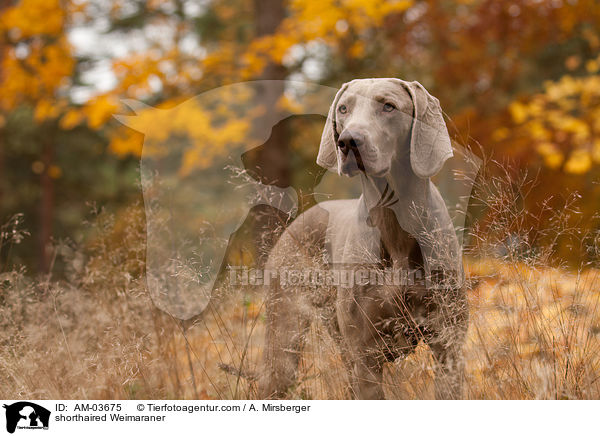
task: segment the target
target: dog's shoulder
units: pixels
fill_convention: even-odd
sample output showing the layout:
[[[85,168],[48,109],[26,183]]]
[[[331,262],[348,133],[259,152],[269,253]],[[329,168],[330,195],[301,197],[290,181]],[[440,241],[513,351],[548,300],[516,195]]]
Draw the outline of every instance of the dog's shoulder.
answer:
[[[340,200],[332,200],[326,201],[319,203],[316,207],[320,207],[328,213],[330,220],[349,220],[357,216],[359,208],[359,199],[344,199]]]

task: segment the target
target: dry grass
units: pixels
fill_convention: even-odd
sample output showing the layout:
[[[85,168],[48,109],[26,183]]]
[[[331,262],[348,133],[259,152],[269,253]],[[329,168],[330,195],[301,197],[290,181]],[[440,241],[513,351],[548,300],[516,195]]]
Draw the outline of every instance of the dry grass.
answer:
[[[34,281],[20,270],[0,270],[0,398],[122,399],[255,398],[254,382],[222,372],[218,364],[228,364],[248,372],[257,369],[264,332],[261,292],[234,288],[208,309],[203,321],[184,333],[179,322],[155,308],[144,286],[144,221],[141,207],[133,207],[117,220],[101,213],[93,222],[97,237],[82,250],[65,243],[56,246],[56,255],[68,258],[71,269],[67,280],[54,280],[51,276]],[[521,212],[514,196],[522,196],[527,186],[525,179],[521,185],[506,175],[478,188],[495,220],[473,230],[473,245],[465,261],[469,287],[470,323],[465,351],[466,365],[466,397],[472,399],[600,399],[600,271],[587,264],[575,269],[562,266],[553,257],[553,233],[562,235],[569,231],[566,215],[572,212],[571,204],[556,214],[555,226],[544,233],[545,246],[527,242],[532,229],[517,225]],[[302,359],[298,383],[289,393],[289,398],[347,399],[347,379],[335,345],[318,322],[313,325]],[[422,345],[406,360],[387,365],[384,377],[387,398],[433,399],[432,359],[428,349]],[[15,241],[14,223],[3,227],[2,246],[5,251]]]

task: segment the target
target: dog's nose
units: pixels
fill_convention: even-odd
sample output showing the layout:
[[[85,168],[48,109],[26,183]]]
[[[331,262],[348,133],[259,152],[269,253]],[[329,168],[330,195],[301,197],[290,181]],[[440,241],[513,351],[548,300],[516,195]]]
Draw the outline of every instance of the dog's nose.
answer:
[[[363,145],[365,141],[364,135],[356,131],[344,130],[340,136],[338,140],[337,145],[345,156],[348,154],[351,149],[355,151]]]

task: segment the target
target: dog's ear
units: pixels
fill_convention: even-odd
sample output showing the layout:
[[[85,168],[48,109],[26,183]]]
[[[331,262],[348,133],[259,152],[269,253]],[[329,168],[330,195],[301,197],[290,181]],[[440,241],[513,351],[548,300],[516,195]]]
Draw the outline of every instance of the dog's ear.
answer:
[[[410,147],[410,158],[411,166],[416,175],[422,178],[429,178],[436,174],[441,168],[447,159],[453,156],[452,146],[446,125],[444,121],[440,104],[438,99],[430,95],[419,82],[404,82],[412,100],[414,109],[411,132]]]
[[[336,123],[336,106],[341,96],[348,86],[348,83],[345,83],[336,94],[332,104],[331,104],[322,134],[320,145],[316,162],[320,166],[330,171],[339,172],[337,154],[337,145],[338,135]]]

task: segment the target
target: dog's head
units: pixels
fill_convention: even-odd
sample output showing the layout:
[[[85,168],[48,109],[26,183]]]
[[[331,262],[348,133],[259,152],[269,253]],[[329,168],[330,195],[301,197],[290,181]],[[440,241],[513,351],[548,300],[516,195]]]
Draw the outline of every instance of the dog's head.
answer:
[[[451,144],[438,99],[432,96],[417,82],[408,82],[391,78],[380,79],[359,79],[344,84],[337,94],[330,108],[327,121],[322,136],[317,163],[323,167],[351,177],[363,171],[368,175],[376,177],[385,176],[390,170],[395,162],[409,161],[413,172],[422,179],[435,175],[452,154]]]

